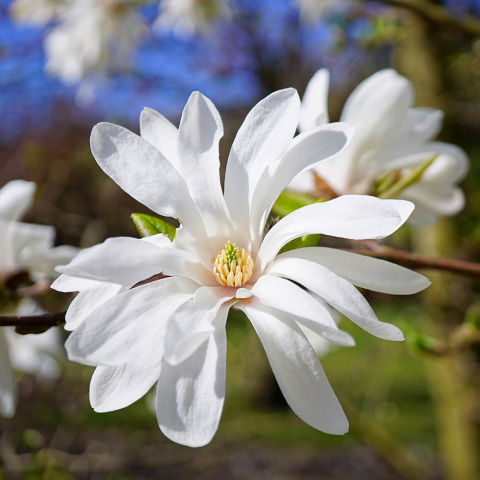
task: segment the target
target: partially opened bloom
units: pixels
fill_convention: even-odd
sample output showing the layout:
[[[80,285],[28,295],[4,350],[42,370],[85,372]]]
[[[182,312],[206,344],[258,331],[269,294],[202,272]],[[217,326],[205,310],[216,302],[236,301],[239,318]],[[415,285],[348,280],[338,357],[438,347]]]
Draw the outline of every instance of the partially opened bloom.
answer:
[[[297,415],[314,428],[333,434],[344,434],[349,424],[312,348],[299,326],[305,326],[337,345],[353,345],[353,338],[339,329],[322,302],[326,302],[374,335],[389,340],[403,340],[402,333],[394,326],[380,322],[355,285],[382,292],[408,294],[422,290],[429,282],[422,276],[387,262],[326,248],[306,248],[277,255],[281,247],[296,237],[316,233],[354,239],[379,238],[394,232],[406,219],[414,206],[409,202],[361,196],[345,196],[332,201],[305,206],[282,219],[264,236],[265,223],[274,200],[298,172],[341,151],[351,136],[351,128],[344,124],[323,125],[293,139],[301,105],[295,89],[286,89],[269,95],[250,112],[236,136],[227,163],[223,194],[219,176],[219,141],[223,134],[222,121],[212,102],[197,92],[192,94],[184,110],[178,129],[157,112],[145,108],[140,119],[141,137],[117,125],[101,123],[92,130],[91,147],[99,166],[128,193],[158,214],[180,218],[181,224],[173,242],[161,234],[141,239],[113,238],[80,253],[62,272],[53,287],[63,291],[81,291],[67,311],[67,328],[73,330],[66,345],[70,359],[97,367],[90,385],[90,402],[97,412],[116,410],[135,402],[157,382],[156,412],[159,425],[166,437],[192,447],[208,444],[217,429],[224,400],[226,343],[225,324],[230,307],[243,310],[257,331],[284,396]],[[160,273],[168,277],[144,283]]]
[[[13,275],[23,271],[28,273],[35,280],[43,278],[53,278],[57,276],[54,269],[57,265],[69,262],[77,252],[76,248],[65,246],[53,247],[55,232],[53,227],[23,223],[18,221],[32,204],[35,187],[34,183],[21,180],[13,180],[0,189],[0,314],[31,315],[38,312],[38,307],[26,298],[18,303],[2,298],[3,282]],[[27,373],[39,373],[50,377],[56,374],[55,362],[47,353],[57,353],[59,349],[59,339],[58,332],[48,332],[38,335],[17,336],[12,329],[0,328],[0,416],[10,417],[14,414],[16,405],[16,390],[11,363],[17,368]]]
[[[464,206],[464,195],[458,184],[464,177],[468,169],[468,160],[463,150],[452,144],[430,140],[436,137],[442,126],[443,112],[428,108],[412,108],[414,95],[411,83],[391,69],[378,72],[365,80],[355,89],[346,102],[341,115],[341,120],[357,127],[352,142],[334,160],[320,163],[311,171],[298,176],[288,188],[306,192],[314,192],[316,186],[313,171],[339,195],[350,193],[368,194],[373,191],[374,181],[383,173],[395,171],[402,175],[407,174],[413,168],[438,155],[433,162],[423,173],[419,180],[402,191],[397,197],[415,202],[416,208],[410,220],[415,227],[433,223],[442,215],[452,215],[459,212]],[[328,70],[319,70],[309,82],[303,100],[298,130],[305,132],[328,121],[327,103],[329,80]]]

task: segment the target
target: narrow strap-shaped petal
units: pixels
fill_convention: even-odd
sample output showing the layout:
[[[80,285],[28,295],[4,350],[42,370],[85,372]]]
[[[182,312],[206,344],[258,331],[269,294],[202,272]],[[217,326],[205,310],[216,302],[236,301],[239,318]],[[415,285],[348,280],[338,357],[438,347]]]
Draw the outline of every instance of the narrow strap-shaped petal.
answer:
[[[162,365],[157,389],[156,406],[158,424],[163,433],[173,441],[191,447],[200,447],[209,443],[213,437],[218,427],[224,402],[225,390],[226,360],[226,339],[225,324],[229,307],[224,305],[218,311],[213,321],[215,331],[204,344],[199,347],[193,355],[181,364],[173,366],[164,361]]]
[[[276,275],[288,278],[298,283],[319,296],[341,313],[369,333],[382,339],[400,341],[404,339],[402,332],[395,325],[380,322],[366,300],[351,283],[319,264],[299,258],[283,258],[274,262],[268,270],[268,275]]]
[[[299,173],[317,163],[339,153],[347,144],[353,134],[354,130],[350,125],[338,123],[318,127],[312,131],[298,135],[292,142],[285,155],[265,170],[253,196],[250,217],[250,225],[256,242],[262,234],[267,217],[274,202],[278,196]]]
[[[28,265],[31,272],[35,275],[51,278],[55,278],[57,276],[55,268],[68,263],[78,254],[79,250],[78,248],[66,245],[62,245],[54,248],[49,248],[45,250],[38,246],[33,246],[32,248],[24,249],[19,255],[21,265]]]
[[[160,113],[150,108],[144,108],[141,113],[140,120],[140,129],[141,137],[145,139],[161,152],[172,165],[180,172],[177,151],[178,129]]]
[[[64,274],[61,275],[52,283],[51,288],[60,292],[79,292],[100,287],[105,283],[100,281],[71,276]]]
[[[450,185],[434,185],[426,183],[414,185],[410,188],[402,192],[402,197],[415,203],[417,209],[428,210],[437,217],[440,215],[453,215],[462,210],[465,204],[465,197],[463,192],[460,188]]]
[[[422,142],[430,140],[436,137],[439,133],[442,126],[444,115],[442,111],[434,109],[422,107],[420,108],[415,108],[408,109],[405,121],[410,130],[409,135],[409,140],[412,141]]]
[[[238,132],[233,143],[227,163],[225,178],[225,198],[232,220],[236,225],[236,230],[247,232],[248,239],[249,219],[249,206],[254,190],[266,167],[284,154],[290,143],[297,127],[300,103],[297,92],[293,89],[285,89],[273,93],[261,101],[250,111]]]
[[[431,282],[424,276],[418,273],[387,261],[340,250],[323,247],[311,247],[288,252],[277,257],[278,260],[285,258],[300,258],[320,264],[358,287],[389,294],[408,295],[417,293],[428,287]]]
[[[186,184],[181,175],[172,165],[159,150],[146,140],[122,127],[107,123],[99,123],[93,128],[90,141],[92,152],[97,162],[104,172],[112,178],[125,192],[157,213],[167,216],[179,218],[185,227],[195,232],[199,241],[205,237],[204,227],[197,208],[192,200]]]
[[[189,357],[211,336],[214,331],[214,327],[212,323],[222,305],[229,301],[235,293],[231,288],[218,286],[219,287],[200,287],[190,301],[184,303],[174,312],[169,321],[165,338],[165,360],[172,365],[177,365],[183,362]]]
[[[328,106],[329,73],[327,69],[321,69],[316,72],[307,85],[301,104],[298,128],[300,132],[306,132],[320,125],[329,123]]]
[[[367,129],[373,132],[376,128],[381,129],[389,128],[397,119],[402,117],[408,109],[412,106],[413,100],[413,89],[411,84],[406,78],[401,76],[391,69],[386,69],[380,71],[369,77],[358,85],[348,98],[343,109],[341,117],[341,121],[361,126],[362,130]]]
[[[118,410],[127,407],[145,395],[158,379],[160,372],[160,361],[154,366],[136,365],[128,364],[116,367],[102,366],[97,367],[91,379],[89,395],[91,405],[96,412],[108,412]]]
[[[418,273],[387,261],[331,248],[321,247],[308,247],[287,252],[278,256],[277,260],[284,258],[299,258],[320,264],[336,274],[344,278],[355,286],[383,293],[402,295],[408,295],[420,292],[430,285],[430,281],[424,276]]]
[[[167,275],[180,275],[189,277],[200,283],[211,281],[213,277],[199,261],[189,252],[172,247],[162,248],[148,241],[126,237],[116,237],[108,239],[103,243],[81,251],[67,266],[57,267],[57,271],[68,275],[111,283],[115,283],[129,287],[160,273]]]
[[[331,387],[312,347],[298,326],[288,316],[277,311],[275,312],[259,303],[254,301],[246,306],[242,304],[241,308],[246,314],[256,331],[261,341],[276,379],[287,402],[295,413],[307,424],[321,431],[332,434],[342,435],[348,431],[348,421]]]
[[[224,242],[232,233],[226,205],[221,186],[220,179],[219,142],[223,135],[223,124],[219,113],[211,101],[198,92],[194,92],[190,97],[183,111],[179,129],[178,142],[178,160],[179,170],[187,184],[191,195],[205,223],[208,237],[222,236]]]
[[[117,284],[109,283],[104,283],[101,286],[82,291],[76,296],[70,304],[66,313],[65,320],[66,321],[65,330],[72,331],[78,327],[91,312],[103,303],[121,292],[122,286]]]
[[[172,277],[137,287],[120,294],[102,303],[92,311],[69,337],[66,343],[66,347],[69,359],[80,363],[111,366],[121,366],[128,362],[149,365],[159,361],[163,354],[163,340],[168,319],[177,308],[192,297],[197,287],[195,283],[183,277]]]
[[[425,142],[421,144],[412,144],[404,142],[383,150],[375,159],[379,172],[400,169],[411,168],[429,159],[434,155],[440,155],[424,173],[420,181],[424,181],[433,175],[438,181],[442,180],[446,182],[453,183],[460,181],[465,176],[468,171],[469,165],[468,158],[463,150],[455,145],[442,142]],[[441,157],[449,159],[443,161]]]
[[[281,311],[287,314],[300,325],[305,326],[326,339],[341,346],[353,346],[355,343],[353,338],[348,334],[338,329],[336,323],[325,306],[318,301],[310,294],[290,281],[273,275],[264,275],[257,280],[250,292],[262,303],[267,306]]]
[[[13,180],[0,189],[0,218],[3,220],[8,220],[12,221],[19,220],[31,206],[36,187],[35,183],[22,180]]]
[[[314,204],[298,209],[282,219],[268,232],[263,241],[258,256],[260,260],[260,273],[283,246],[290,241],[301,236],[311,234],[323,234],[338,237],[358,240],[363,239],[374,239],[386,237],[398,229],[408,217],[415,206],[409,202],[398,200],[381,200],[377,198],[363,195],[345,195],[327,202]]]
[[[0,327],[0,417],[12,418],[16,409],[17,394],[15,382],[10,362],[8,346],[3,329]]]

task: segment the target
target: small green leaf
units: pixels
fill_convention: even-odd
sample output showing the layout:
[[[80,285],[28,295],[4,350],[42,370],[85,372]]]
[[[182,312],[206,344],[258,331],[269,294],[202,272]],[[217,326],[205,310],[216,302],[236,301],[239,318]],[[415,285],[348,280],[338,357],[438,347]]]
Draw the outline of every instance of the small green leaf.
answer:
[[[295,239],[287,243],[279,252],[279,254],[282,253],[300,248],[317,246],[317,244],[320,238],[320,234],[314,234],[310,235],[306,235]]]
[[[384,189],[382,193],[378,195],[379,198],[386,199],[396,198],[401,192],[421,179],[422,176],[425,171],[433,162],[437,157],[437,153],[430,158],[415,167],[402,176],[388,188]]]
[[[158,234],[162,234],[166,236],[173,242],[176,234],[176,229],[170,224],[163,220],[156,217],[145,214],[133,213],[131,217],[141,237],[145,237],[154,235]]]
[[[318,199],[309,195],[297,192],[285,190],[280,194],[272,208],[272,213],[277,216],[284,217],[296,210],[302,207],[324,200]]]

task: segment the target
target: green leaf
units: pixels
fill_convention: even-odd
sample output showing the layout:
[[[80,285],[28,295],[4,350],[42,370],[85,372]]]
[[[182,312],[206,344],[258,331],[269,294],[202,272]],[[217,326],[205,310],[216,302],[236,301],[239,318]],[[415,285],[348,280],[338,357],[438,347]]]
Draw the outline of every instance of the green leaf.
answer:
[[[272,208],[272,213],[277,216],[284,217],[296,210],[300,208],[320,201],[321,202],[325,200],[320,199],[320,200],[312,196],[302,193],[285,190],[280,194]]]
[[[419,181],[425,171],[433,162],[437,157],[437,153],[430,158],[409,171],[390,186],[377,196],[378,198],[387,199],[395,198],[404,190],[408,187]]]
[[[320,234],[314,234],[310,235],[306,235],[295,239],[287,243],[279,252],[279,254],[282,253],[300,248],[317,246],[317,244],[320,238]]]
[[[173,242],[176,234],[176,230],[174,226],[159,218],[145,214],[137,213],[133,213],[131,217],[141,237],[145,237],[154,235],[158,234],[162,234],[167,237]]]

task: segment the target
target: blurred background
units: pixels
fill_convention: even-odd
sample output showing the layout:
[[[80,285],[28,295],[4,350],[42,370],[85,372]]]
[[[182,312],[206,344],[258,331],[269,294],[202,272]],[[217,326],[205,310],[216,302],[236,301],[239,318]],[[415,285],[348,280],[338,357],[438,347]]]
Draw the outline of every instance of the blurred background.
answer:
[[[224,162],[236,131],[252,105],[272,91],[291,86],[302,92],[317,68],[329,68],[331,75],[329,106],[332,122],[338,119],[344,101],[360,81],[382,68],[392,67],[412,81],[416,91],[416,106],[440,107],[446,114],[441,139],[463,147],[471,160],[470,173],[462,184],[467,198],[464,212],[433,227],[414,232],[405,226],[392,240],[395,246],[433,255],[480,262],[480,0],[231,0],[227,3],[191,0],[203,13],[198,17],[159,16],[159,1],[87,1],[76,17],[93,20],[83,31],[123,36],[94,12],[100,3],[109,3],[111,16],[129,9],[135,14],[135,25],[123,25],[125,48],[120,52],[107,52],[100,62],[69,67],[70,56],[81,55],[68,47],[72,39],[61,39],[63,57],[53,54],[50,40],[62,17],[33,18],[27,7],[43,9],[61,1],[0,1],[0,186],[17,177],[38,183],[35,204],[24,221],[56,226],[58,244],[88,247],[112,236],[138,236],[129,214],[137,212],[149,213],[99,170],[88,148],[91,126],[100,121],[116,122],[138,133],[138,117],[144,105],[156,109],[177,125],[184,105],[193,89],[208,95],[221,112],[226,131],[220,150]],[[227,397],[219,431],[209,446],[196,450],[168,442],[158,429],[149,396],[126,409],[108,414],[95,414],[88,403],[88,385],[93,369],[59,359],[63,372],[58,380],[46,382],[18,373],[19,407],[13,420],[0,420],[0,479],[193,479],[433,479],[475,480],[480,478],[480,344],[456,345],[455,336],[466,325],[480,325],[479,279],[452,274],[423,271],[434,283],[424,296],[402,298],[366,293],[379,318],[402,327],[408,341],[398,344],[375,339],[344,320],[341,325],[357,339],[356,348],[332,349],[322,355],[321,363],[351,422],[351,431],[343,437],[328,436],[307,426],[290,411],[277,388],[258,338],[244,317],[233,314],[228,322]],[[50,292],[41,302],[48,311],[65,310],[71,297]],[[173,2],[160,1],[160,14]]]

